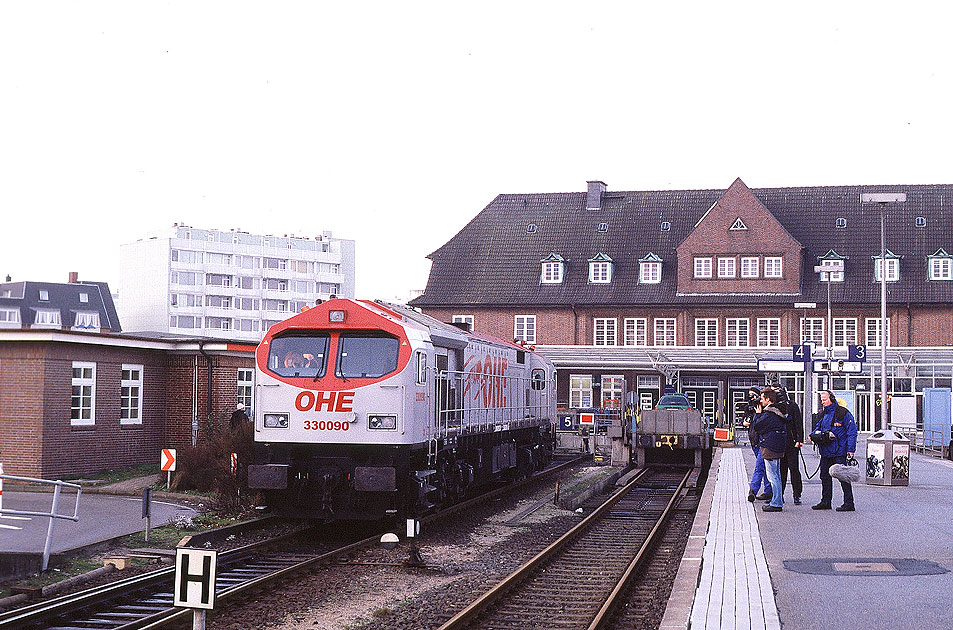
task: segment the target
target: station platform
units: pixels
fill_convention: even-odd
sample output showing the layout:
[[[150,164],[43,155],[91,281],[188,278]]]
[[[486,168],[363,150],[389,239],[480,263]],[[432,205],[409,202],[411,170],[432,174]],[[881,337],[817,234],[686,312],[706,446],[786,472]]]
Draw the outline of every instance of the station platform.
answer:
[[[748,484],[755,459],[749,446],[716,448],[709,477],[661,626],[662,630],[687,629],[806,629],[867,630],[871,627],[953,629],[950,599],[953,594],[953,462],[911,453],[910,486],[882,486],[853,483],[856,512],[811,510],[820,499],[819,459],[811,446],[802,447],[803,504],[795,506],[788,486],[783,512],[762,512],[763,501],[747,502]],[[842,497],[839,481],[834,480],[833,505],[840,506]],[[866,453],[863,437],[858,439],[858,460]],[[814,476],[808,480],[805,469]]]

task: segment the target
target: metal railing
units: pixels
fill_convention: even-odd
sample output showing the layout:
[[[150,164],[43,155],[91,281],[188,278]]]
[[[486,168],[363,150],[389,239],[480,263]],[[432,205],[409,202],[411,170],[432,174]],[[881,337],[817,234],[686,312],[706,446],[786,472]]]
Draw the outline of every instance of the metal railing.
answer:
[[[42,565],[41,569],[45,571],[48,567],[52,538],[56,519],[64,519],[76,522],[79,520],[78,513],[82,489],[80,485],[56,480],[56,481],[0,474],[0,492],[2,492],[2,481],[7,480],[48,485],[54,486],[51,508],[49,512],[42,512],[4,509],[0,503],[0,515],[49,517],[49,523],[43,553]],[[61,491],[63,487],[71,488],[76,490],[74,509],[72,516],[58,513]]]
[[[898,433],[910,440],[910,448],[916,452],[942,458],[947,455],[948,446],[942,442],[942,431],[931,429],[919,429],[915,427],[905,426],[899,426],[892,423],[888,425],[889,429]]]

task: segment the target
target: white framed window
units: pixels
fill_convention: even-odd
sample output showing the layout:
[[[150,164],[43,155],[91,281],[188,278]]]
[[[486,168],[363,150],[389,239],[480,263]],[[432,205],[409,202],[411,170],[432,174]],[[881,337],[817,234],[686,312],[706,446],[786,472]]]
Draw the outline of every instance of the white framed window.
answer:
[[[451,321],[453,323],[463,323],[468,325],[470,332],[474,330],[474,315],[453,315]]]
[[[235,261],[237,266],[244,269],[256,269],[260,268],[261,260],[258,256],[236,255]]]
[[[833,346],[840,347],[857,344],[857,318],[833,318]]]
[[[629,346],[647,346],[647,318],[625,318],[624,323],[624,345]]]
[[[231,265],[232,261],[232,255],[223,253],[213,252],[209,252],[206,254],[207,258],[207,263],[211,264],[226,265]]]
[[[694,278],[712,278],[712,257],[694,257]]]
[[[783,257],[765,257],[764,262],[764,278],[779,278],[783,277]]]
[[[824,322],[824,318],[805,318],[800,319],[800,343],[805,344],[813,342],[816,346],[825,346]]]
[[[757,323],[757,343],[758,347],[780,347],[780,318],[758,318]]]
[[[592,407],[592,386],[593,380],[591,375],[570,375],[570,408],[587,408]]]
[[[953,280],[953,258],[938,257],[930,259],[930,263],[929,276],[930,280]]]
[[[621,409],[624,392],[624,379],[622,375],[603,375],[601,379],[601,407],[613,409]]]
[[[676,318],[654,318],[654,346],[676,346]]]
[[[894,282],[899,280],[899,259],[895,258],[887,258],[886,271],[886,282]],[[874,275],[875,281],[879,282],[881,279],[882,261],[879,257],[875,259],[875,266]]]
[[[20,311],[18,308],[0,308],[0,327],[19,327],[21,322]]]
[[[142,424],[142,397],[143,375],[143,366],[134,364],[122,364],[121,369],[120,424]]]
[[[196,272],[172,271],[170,274],[170,280],[171,284],[190,286],[201,285],[201,276]]]
[[[881,318],[866,318],[865,324],[866,326],[866,344],[869,346],[878,347],[882,346],[881,328]],[[890,321],[888,318],[886,321],[887,342],[887,346],[890,347]]]
[[[72,362],[71,399],[71,425],[78,426],[95,425],[96,364],[91,362]]]
[[[612,262],[598,261],[600,262],[589,262],[589,281],[593,283],[608,283],[611,281],[612,271]]]
[[[741,257],[741,278],[758,278],[760,275],[760,261],[759,257]]]
[[[514,339],[518,341],[524,341],[529,344],[536,344],[536,315],[516,315],[514,318]]]
[[[173,262],[188,263],[202,263],[203,258],[201,251],[189,250],[171,249],[171,259]]]
[[[33,326],[45,326],[56,327],[61,326],[61,312],[57,309],[34,309],[35,313]]]
[[[49,301],[49,294],[48,290],[39,290],[39,296],[38,294],[39,301]]]
[[[718,278],[736,278],[736,259],[733,257],[718,257]]]
[[[261,324],[260,320],[241,318],[235,320],[236,325],[236,329],[245,332],[258,332]]]
[[[695,346],[717,346],[718,336],[718,320],[714,318],[695,318]]]
[[[205,329],[228,330],[232,330],[232,318],[222,317],[205,317]]]
[[[844,271],[836,271],[830,272],[826,271],[822,271],[820,274],[820,282],[843,282],[845,277]]]
[[[617,320],[614,318],[594,318],[594,346],[613,346],[617,345]]]
[[[89,301],[89,297],[88,293],[80,293],[79,296],[79,302],[82,303],[88,303]]]
[[[201,328],[201,316],[185,315],[174,315],[170,317],[170,327],[174,328],[191,329]]]
[[[543,275],[538,280],[544,284],[558,284],[563,281],[563,263],[559,262],[545,262],[543,265]]]
[[[80,330],[91,330],[100,328],[100,313],[91,311],[90,312],[80,311],[75,313],[73,329]]]
[[[749,346],[749,319],[745,318],[726,318],[726,345],[732,347],[745,347]]]
[[[255,374],[254,369],[248,369],[242,368],[237,370],[237,403],[245,404],[246,412],[250,417],[253,417],[254,384]]]
[[[661,279],[661,263],[657,262],[640,262],[640,283],[659,283]]]

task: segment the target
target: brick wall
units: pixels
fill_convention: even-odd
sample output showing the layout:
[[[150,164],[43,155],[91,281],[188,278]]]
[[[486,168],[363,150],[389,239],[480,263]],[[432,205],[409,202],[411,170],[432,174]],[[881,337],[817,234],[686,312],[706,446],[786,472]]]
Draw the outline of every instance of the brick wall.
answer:
[[[41,459],[43,432],[44,398],[44,375],[43,364],[46,354],[45,348],[38,343],[0,344],[0,460],[4,465],[4,474],[37,477],[41,474]]]

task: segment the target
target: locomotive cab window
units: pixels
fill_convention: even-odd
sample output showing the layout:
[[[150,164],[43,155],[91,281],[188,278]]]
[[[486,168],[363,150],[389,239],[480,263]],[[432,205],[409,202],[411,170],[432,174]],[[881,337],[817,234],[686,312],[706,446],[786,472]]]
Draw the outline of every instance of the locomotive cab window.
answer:
[[[533,369],[531,376],[531,386],[533,390],[540,391],[546,389],[546,375],[544,369]]]
[[[325,375],[327,367],[327,359],[330,337],[326,334],[313,334],[306,336],[290,335],[275,338],[271,341],[268,362],[269,370],[280,376],[289,377],[306,377],[319,378]]]
[[[376,333],[364,334],[341,333],[338,344],[338,353],[335,368],[335,373],[338,377],[347,378],[377,378],[393,372],[397,369],[399,346],[399,340],[393,336]]]

